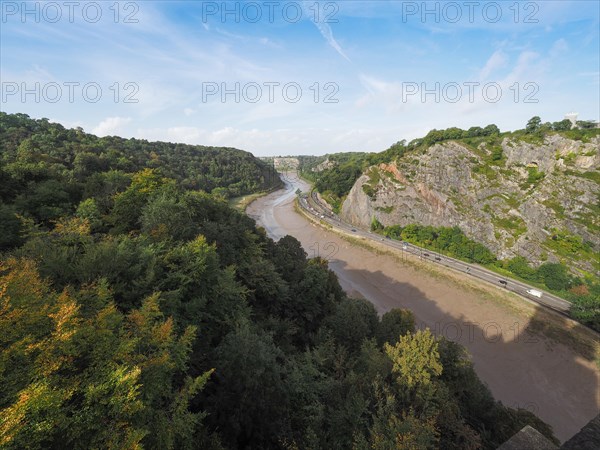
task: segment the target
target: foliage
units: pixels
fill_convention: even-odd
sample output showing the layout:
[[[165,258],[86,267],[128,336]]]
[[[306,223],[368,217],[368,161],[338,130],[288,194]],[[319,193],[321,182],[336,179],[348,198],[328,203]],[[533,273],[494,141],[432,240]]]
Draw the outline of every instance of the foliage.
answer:
[[[582,129],[590,129],[597,128],[597,124],[596,122],[591,120],[583,121],[579,120],[581,121],[577,121],[577,126]]]
[[[379,231],[384,229],[384,227],[374,215],[371,221],[371,225],[370,227],[371,231]]]
[[[527,280],[533,280],[537,279],[536,270],[530,266],[526,258],[522,256],[517,256],[507,261],[507,267],[509,271],[521,278]]]
[[[420,245],[438,252],[444,252],[452,256],[468,261],[483,264],[495,263],[496,259],[492,252],[484,246],[466,237],[459,227],[440,227],[424,226],[413,224],[403,227],[396,225],[383,228],[383,234],[394,239],[404,240],[415,244]]]
[[[308,257],[297,240],[287,235],[275,243],[246,216],[230,208],[222,194],[251,190],[266,183],[262,165],[244,152],[93,136],[25,116],[2,114],[0,205],[2,257],[0,261],[0,424],[0,445],[4,448],[103,448],[202,449],[351,448],[495,448],[529,422],[550,436],[552,431],[539,420],[498,404],[476,376],[462,348],[433,338],[429,332],[414,333],[414,317],[406,310],[392,310],[379,319],[372,303],[346,297],[325,259]],[[463,237],[458,232],[408,228],[411,238],[461,245]],[[349,157],[340,166],[360,167]],[[544,272],[549,278],[557,269],[549,266]],[[392,150],[402,153],[404,142]]]
[[[165,319],[159,309],[157,295],[147,298],[140,309],[126,315],[118,311],[104,282],[88,286],[76,291],[69,289],[59,293],[52,290],[46,280],[41,279],[32,260],[9,258],[0,268],[0,324],[3,330],[0,360],[0,406],[3,419],[0,425],[0,444],[6,448],[43,448],[60,443],[63,448],[104,447],[115,448],[147,446],[155,448],[191,448],[190,433],[198,426],[203,415],[188,409],[189,401],[205,384],[212,371],[193,378],[185,375],[196,328],[188,327],[178,336],[171,319]]]
[[[536,167],[530,167],[526,170],[528,170],[528,174],[527,183],[530,184],[535,184],[537,183],[544,178],[545,174],[543,172],[539,172]]]
[[[573,304],[570,311],[571,315],[577,320],[596,330],[600,330],[600,284],[590,284],[589,286],[582,284],[573,287],[570,298]]]
[[[129,183],[123,181],[127,174],[148,170],[177,181],[184,188],[211,191],[219,188],[231,197],[263,190],[279,184],[279,180],[272,167],[255,158],[249,153],[235,149],[195,146],[113,137],[101,138],[72,129],[65,129],[61,124],[51,123],[46,119],[35,120],[24,114],[8,114],[0,111],[0,179],[2,183],[1,200],[8,204],[14,204],[18,213],[25,214],[45,223],[73,211],[80,201],[90,198],[96,199],[101,212],[112,206],[112,196]]]
[[[443,367],[440,362],[438,350],[438,345],[434,337],[429,330],[420,330],[413,334],[401,335],[396,345],[384,344],[385,351],[393,363],[393,372],[397,373],[399,383],[409,388],[417,387],[430,384],[433,377],[437,377],[442,373]]]
[[[563,119],[562,121],[554,122],[553,121],[552,128],[553,130],[558,131],[566,131],[571,129],[572,125],[571,121],[568,119]]]
[[[541,125],[541,118],[538,116],[533,116],[527,123],[525,130],[529,134],[537,132],[540,129]]]
[[[397,309],[392,309],[384,314],[377,329],[376,334],[378,344],[382,346],[385,342],[394,345],[401,336],[414,331],[415,327],[415,320],[413,315],[409,310]]]

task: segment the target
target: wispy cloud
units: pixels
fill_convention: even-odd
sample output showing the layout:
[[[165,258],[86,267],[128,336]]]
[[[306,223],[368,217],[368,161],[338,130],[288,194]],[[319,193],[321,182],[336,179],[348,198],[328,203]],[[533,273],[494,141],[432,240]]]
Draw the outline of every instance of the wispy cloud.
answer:
[[[402,138],[412,139],[432,128],[479,125],[494,122],[503,130],[522,125],[530,116],[544,114],[543,120],[559,120],[566,105],[586,116],[596,116],[599,91],[598,12],[595,2],[539,2],[538,23],[526,23],[523,2],[517,24],[509,3],[503,4],[503,19],[495,25],[481,19],[481,5],[475,23],[422,23],[420,14],[404,24],[401,17],[402,2],[337,1],[336,23],[327,23],[322,2],[319,16],[315,16],[315,1],[303,2],[303,20],[293,24],[280,16],[273,22],[254,23],[230,20],[223,22],[219,14],[210,24],[202,21],[200,2],[139,2],[138,24],[114,23],[107,2],[102,21],[95,24],[80,21],[56,23],[14,20],[2,24],[0,34],[2,56],[1,81],[34,83],[75,81],[100,83],[104,93],[99,103],[81,101],[81,90],[77,90],[75,103],[65,101],[54,104],[14,95],[1,107],[6,111],[27,113],[34,117],[51,117],[68,124],[77,124],[102,135],[111,134],[203,144],[235,146],[261,153],[307,153],[348,150],[379,150]],[[403,82],[424,83],[427,88],[449,81],[460,83],[465,81],[498,82],[506,99],[496,104],[483,101],[471,102],[422,101],[421,94],[403,96]],[[206,82],[224,83],[229,90],[238,83],[280,82],[275,102],[263,101],[257,104],[215,96],[212,103],[202,102],[202,85]],[[511,88],[517,81],[521,89],[526,81],[538,84],[540,104],[514,103]],[[288,82],[298,82],[303,88],[303,100],[295,105],[281,100],[281,87]],[[324,83],[332,81],[338,88],[338,104],[325,104]],[[124,82],[137,84],[136,103],[124,103]]]
[[[341,56],[349,62],[350,60],[334,37],[331,27],[325,18],[321,17],[321,15],[315,15],[311,8],[315,8],[315,4],[319,8],[320,4],[304,0],[302,3],[304,13],[311,21],[314,24],[330,46]]]
[[[478,80],[487,80],[491,74],[495,73],[497,70],[505,67],[508,61],[507,55],[501,50],[498,50],[493,53],[479,73]]]

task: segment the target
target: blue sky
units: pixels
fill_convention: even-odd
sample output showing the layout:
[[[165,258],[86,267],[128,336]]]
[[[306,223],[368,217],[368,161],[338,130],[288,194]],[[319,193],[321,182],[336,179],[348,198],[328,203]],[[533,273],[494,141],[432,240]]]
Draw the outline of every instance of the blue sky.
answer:
[[[66,2],[27,2],[2,0],[0,46],[3,111],[26,113],[98,134],[242,148],[257,155],[316,154],[343,151],[382,151],[397,140],[418,138],[433,128],[484,126],[493,122],[503,130],[522,128],[531,116],[540,115],[543,121],[560,121],[566,112],[579,112],[579,119],[600,119],[600,1],[479,2],[412,2],[390,1],[209,2],[193,1],[79,2],[70,7]]]

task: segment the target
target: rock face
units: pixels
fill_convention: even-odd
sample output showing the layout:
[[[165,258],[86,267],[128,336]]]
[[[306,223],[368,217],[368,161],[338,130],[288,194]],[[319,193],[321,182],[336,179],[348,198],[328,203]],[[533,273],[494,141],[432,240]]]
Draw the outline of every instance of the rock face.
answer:
[[[313,172],[320,172],[324,170],[330,169],[338,164],[334,161],[330,161],[328,157],[327,159],[312,169]]]
[[[553,135],[545,138],[543,143],[534,144],[506,139],[501,144],[502,153],[483,144],[474,149],[455,142],[432,145],[423,154],[409,153],[393,163],[371,167],[358,179],[342,205],[341,218],[357,226],[368,227],[374,217],[385,226],[416,224],[436,226],[459,226],[468,237],[487,246],[500,258],[510,258],[520,254],[535,263],[562,261],[578,265],[582,269],[596,273],[600,248],[600,135],[585,143]],[[580,251],[574,252],[572,262],[568,252],[578,247]]]

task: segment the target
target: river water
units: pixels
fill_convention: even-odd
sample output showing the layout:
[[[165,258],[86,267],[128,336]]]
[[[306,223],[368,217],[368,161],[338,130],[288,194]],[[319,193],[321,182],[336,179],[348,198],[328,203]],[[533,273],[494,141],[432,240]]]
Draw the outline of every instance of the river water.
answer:
[[[276,240],[288,234],[299,240],[309,257],[320,256],[327,259],[330,267],[337,275],[344,290],[354,296],[361,296],[372,302],[380,314],[395,308],[406,308],[412,310],[419,328],[427,327],[437,334],[442,335],[465,346],[471,355],[476,372],[489,387],[495,397],[506,405],[530,410],[552,426],[557,437],[562,441],[567,440],[600,411],[600,371],[595,364],[563,345],[529,332],[530,316],[535,313],[534,307],[493,287],[477,286],[475,282],[459,274],[446,274],[420,266],[420,262],[402,260],[349,243],[337,234],[314,224],[294,209],[295,191],[299,189],[305,192],[311,187],[293,174],[284,175],[285,188],[258,199],[247,207],[247,214],[266,230],[269,236]],[[491,295],[500,299],[492,302]]]

